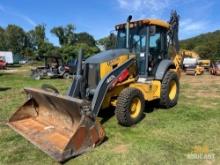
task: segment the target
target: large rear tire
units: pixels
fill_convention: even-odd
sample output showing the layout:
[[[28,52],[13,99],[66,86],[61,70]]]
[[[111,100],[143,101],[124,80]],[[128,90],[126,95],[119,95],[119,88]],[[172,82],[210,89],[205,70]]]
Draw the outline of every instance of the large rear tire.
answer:
[[[171,71],[169,69],[165,75],[162,81],[161,90],[161,92],[160,105],[165,108],[169,108],[175,106],[177,104],[179,95],[179,79],[176,73],[177,72]]]
[[[145,100],[140,90],[133,88],[125,88],[120,94],[118,97],[117,102],[116,109],[115,111],[116,117],[119,123],[120,124],[124,126],[131,126],[135,124],[141,120],[143,116],[143,112],[145,107]]]

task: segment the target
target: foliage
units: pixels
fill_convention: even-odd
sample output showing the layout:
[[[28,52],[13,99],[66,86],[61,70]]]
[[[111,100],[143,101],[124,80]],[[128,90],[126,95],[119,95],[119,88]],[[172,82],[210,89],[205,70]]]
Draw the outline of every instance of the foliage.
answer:
[[[1,26],[0,28],[0,50],[6,50],[6,46],[5,37],[5,28],[4,30]]]
[[[65,45],[69,45],[74,44],[75,40],[76,41],[74,32],[75,30],[75,26],[73,24],[69,24],[65,27],[61,26],[55,27],[51,29],[51,33],[55,35],[57,38],[58,36],[59,42],[59,43],[61,46]]]
[[[13,51],[15,53],[21,53],[24,48],[25,48],[27,43],[25,42],[27,41],[25,32],[24,31],[21,27],[14,25],[8,25],[4,32],[4,39],[5,45],[5,49]]]
[[[79,49],[83,48],[83,53],[85,57],[92,55],[100,51],[98,47],[96,46],[96,42],[92,35],[86,32],[75,33],[75,27],[73,24],[69,24],[64,27],[62,26],[55,27],[51,29],[51,33],[55,35],[59,39],[60,47],[56,47],[46,39],[46,25],[42,24],[43,25],[38,25],[31,30],[26,32],[20,27],[16,25],[8,25],[5,29],[0,26],[0,50],[11,51],[15,54],[19,54],[23,55],[27,57],[32,57],[34,58],[44,56],[50,56],[55,54],[63,56],[65,60],[76,57],[78,53]]]
[[[103,45],[104,46],[106,50],[113,49],[116,47],[117,38],[115,34],[110,34],[110,35],[99,40],[98,39],[98,44]]]
[[[94,38],[92,37],[94,36],[92,36],[86,32],[80,32],[82,33],[77,33],[76,36],[77,43],[84,43],[88,45],[89,46],[95,46],[96,44],[96,42]]]
[[[203,34],[196,37],[191,38],[186,40],[184,40],[180,42],[181,48],[189,50],[193,50],[197,52],[201,57],[202,58],[209,58],[211,59],[220,58],[220,30],[210,33]]]
[[[99,51],[98,47],[94,46],[89,46],[88,44],[84,43],[77,43],[73,45],[66,45],[61,47],[60,49],[60,53],[64,58],[67,61],[71,59],[72,58],[76,58],[78,54],[80,49],[82,49],[84,58],[86,58],[90,56],[91,55],[98,53]]]

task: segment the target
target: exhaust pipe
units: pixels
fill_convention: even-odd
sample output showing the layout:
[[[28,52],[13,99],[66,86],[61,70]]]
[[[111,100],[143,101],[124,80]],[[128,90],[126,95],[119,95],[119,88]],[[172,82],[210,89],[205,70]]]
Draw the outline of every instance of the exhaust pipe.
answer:
[[[129,49],[130,49],[130,38],[129,40],[130,32],[130,22],[132,18],[132,17],[130,14],[127,19],[126,30],[126,48]]]

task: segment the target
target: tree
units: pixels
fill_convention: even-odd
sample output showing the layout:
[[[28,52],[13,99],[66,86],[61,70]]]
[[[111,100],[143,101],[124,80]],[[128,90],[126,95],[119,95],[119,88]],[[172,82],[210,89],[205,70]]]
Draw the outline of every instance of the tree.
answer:
[[[207,45],[198,45],[200,46],[196,46],[194,50],[198,53],[200,57],[206,59],[206,58],[210,58],[210,56],[212,56],[211,52],[211,48]]]
[[[44,42],[41,46],[41,48],[36,52],[38,52],[38,56],[45,56],[50,55],[50,54],[54,49],[58,49],[56,47],[55,48],[53,44],[48,42]]]
[[[49,43],[48,42],[46,38],[45,29],[46,31],[45,25],[37,25],[34,29],[28,32],[27,35],[29,46],[29,48],[33,50],[38,55],[44,55],[42,54],[46,53],[45,47],[48,47],[48,44],[51,49],[52,45]]]
[[[61,27],[63,26],[53,27],[55,28],[51,29],[51,33],[55,35],[57,38],[58,36],[59,42],[59,43],[61,46],[66,45],[70,45],[74,43],[76,39],[75,38],[75,33],[74,35],[75,28],[73,24],[69,24],[65,27]]]
[[[105,37],[99,40],[98,39],[98,44],[103,45],[104,46],[106,50],[113,49],[116,47],[117,38],[115,34],[111,34],[107,37]]]
[[[65,41],[66,43],[64,28],[60,26],[59,27],[55,27],[51,30],[51,34],[52,32],[57,38],[58,36],[59,42],[60,45],[65,45]]]
[[[26,35],[23,29],[22,28],[15,25],[8,25],[5,31],[5,41],[7,49],[13,51],[11,52],[21,54],[23,49],[26,47]]]
[[[96,42],[92,35],[91,35],[86,32],[80,32],[82,33],[77,33],[76,36],[76,42],[79,43],[85,43],[89,46],[95,46],[96,44]]]
[[[61,54],[64,58],[64,59],[68,60],[72,58],[76,58],[78,55],[79,50],[82,49],[84,58],[86,58],[90,56],[99,52],[100,50],[99,51],[98,47],[94,46],[90,46],[85,43],[76,43],[78,44],[70,45],[65,45],[60,48],[60,52]]]
[[[5,31],[1,26],[0,29],[0,50],[7,50],[6,44],[5,41]]]
[[[86,58],[99,52],[100,52],[99,48],[96,46],[90,46],[86,43],[78,43],[74,45],[75,51],[78,55],[79,50],[82,49],[84,57],[85,58]]]
[[[65,35],[66,41],[65,39],[66,43],[64,44],[69,44],[69,45],[73,44],[76,40],[74,32],[75,30],[75,26],[72,24],[68,24],[64,29]]]
[[[185,49],[192,50],[196,51],[200,56],[202,58],[210,58],[208,59],[216,58],[220,58],[220,30],[217,30],[217,31],[204,34],[202,34],[198,36],[185,40],[184,40],[180,42],[181,48]]]
[[[67,60],[71,58],[75,58],[78,54],[79,49],[82,49],[84,57],[87,57],[100,51],[98,47],[96,46],[96,42],[92,35],[91,35],[88,33],[87,32],[75,33],[75,28],[73,24],[68,24],[67,26],[63,27],[62,26],[54,27],[51,31],[51,33],[58,37],[60,45],[61,45],[60,52],[66,61]]]

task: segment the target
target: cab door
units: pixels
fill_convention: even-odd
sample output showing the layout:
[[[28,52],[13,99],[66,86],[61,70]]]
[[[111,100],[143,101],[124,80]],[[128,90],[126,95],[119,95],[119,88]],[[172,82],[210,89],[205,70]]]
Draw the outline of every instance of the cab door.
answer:
[[[167,39],[166,30],[163,28],[155,26],[155,28],[156,28],[154,32],[150,32],[149,38],[149,42],[148,55],[149,55],[148,60],[148,75],[154,77],[158,66],[161,61],[168,58],[167,55]]]

